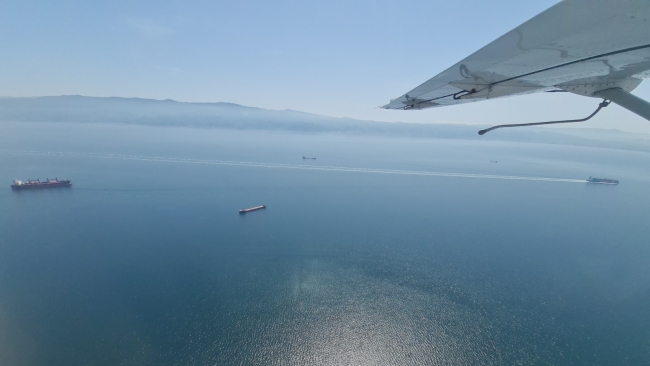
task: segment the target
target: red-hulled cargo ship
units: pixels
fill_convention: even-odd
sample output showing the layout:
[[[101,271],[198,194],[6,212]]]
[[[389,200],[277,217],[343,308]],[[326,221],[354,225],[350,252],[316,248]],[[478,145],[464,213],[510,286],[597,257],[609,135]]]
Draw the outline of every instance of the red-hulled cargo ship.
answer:
[[[29,179],[28,182],[23,182],[19,180],[15,180],[11,187],[13,189],[24,189],[43,188],[66,187],[71,187],[72,185],[71,180],[58,180],[58,178],[53,179],[55,180],[47,179],[42,183],[39,178],[35,181]]]

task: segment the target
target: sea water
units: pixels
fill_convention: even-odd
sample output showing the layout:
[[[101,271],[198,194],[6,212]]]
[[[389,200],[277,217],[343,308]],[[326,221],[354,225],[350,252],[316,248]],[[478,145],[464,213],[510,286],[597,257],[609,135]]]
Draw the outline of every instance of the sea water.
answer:
[[[4,123],[0,129],[0,233],[0,365],[253,365],[646,364],[650,363],[650,153],[556,145],[313,134],[91,124]],[[71,178],[74,187],[13,192],[9,187],[13,179]],[[619,179],[619,186],[585,184],[588,176]],[[265,204],[267,209],[240,216],[238,209]]]

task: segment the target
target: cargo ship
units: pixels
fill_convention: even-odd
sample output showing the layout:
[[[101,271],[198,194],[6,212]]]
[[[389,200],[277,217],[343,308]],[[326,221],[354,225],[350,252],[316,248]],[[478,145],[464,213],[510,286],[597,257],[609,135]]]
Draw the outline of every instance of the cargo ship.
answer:
[[[71,187],[72,185],[71,180],[58,180],[58,178],[53,179],[55,180],[46,179],[46,181],[42,182],[38,179],[34,181],[33,180],[29,180],[25,182],[19,180],[15,180],[11,187],[13,189],[26,189],[43,188],[66,187]]]
[[[619,182],[620,181],[611,179],[599,178],[589,177],[587,180],[588,183],[604,184],[608,184],[615,185],[619,183]]]
[[[244,214],[250,212],[262,209],[264,209],[267,207],[264,205],[259,206],[250,208],[243,208],[239,210],[240,215],[241,214]]]
[[[309,157],[303,156],[302,159],[305,160],[316,160],[316,157]]]

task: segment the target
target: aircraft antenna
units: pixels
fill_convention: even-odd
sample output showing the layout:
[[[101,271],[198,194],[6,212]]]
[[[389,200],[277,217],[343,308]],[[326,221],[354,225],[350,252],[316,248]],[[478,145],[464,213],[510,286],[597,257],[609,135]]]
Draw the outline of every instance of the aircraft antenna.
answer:
[[[519,124],[507,124],[494,126],[486,129],[481,130],[477,133],[480,135],[483,135],[488,132],[499,128],[512,127],[520,127],[529,126],[544,125],[553,124],[568,123],[583,122],[588,120],[595,116],[601,109],[608,106],[611,102],[605,99],[600,103],[598,107],[593,113],[586,117],[581,119],[567,120],[554,121],[542,122],[531,123]]]

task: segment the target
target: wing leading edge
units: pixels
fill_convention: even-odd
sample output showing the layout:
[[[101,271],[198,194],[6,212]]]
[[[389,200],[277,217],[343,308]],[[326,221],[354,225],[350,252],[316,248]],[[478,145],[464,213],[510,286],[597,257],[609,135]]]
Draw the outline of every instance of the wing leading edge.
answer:
[[[524,23],[458,63],[381,108],[407,110],[422,109],[558,89],[585,96],[603,98],[599,93],[608,89],[618,89],[627,94],[650,75],[650,2],[633,0],[564,0]],[[650,120],[650,115],[642,116]]]

